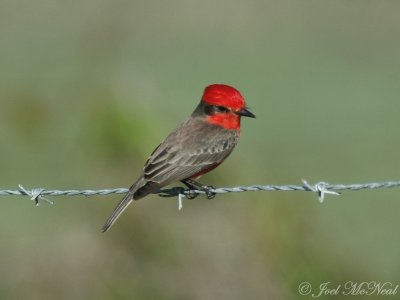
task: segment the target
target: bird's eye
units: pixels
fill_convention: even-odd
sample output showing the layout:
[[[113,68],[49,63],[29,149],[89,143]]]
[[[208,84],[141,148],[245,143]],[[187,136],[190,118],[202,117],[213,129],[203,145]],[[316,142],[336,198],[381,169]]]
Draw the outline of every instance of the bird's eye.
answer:
[[[215,106],[215,110],[218,112],[228,112],[229,110],[229,109],[223,106]]]
[[[204,105],[204,111],[206,114],[207,115],[212,115],[218,113],[225,113],[230,111],[229,109],[223,106],[210,105],[206,105],[205,107]]]

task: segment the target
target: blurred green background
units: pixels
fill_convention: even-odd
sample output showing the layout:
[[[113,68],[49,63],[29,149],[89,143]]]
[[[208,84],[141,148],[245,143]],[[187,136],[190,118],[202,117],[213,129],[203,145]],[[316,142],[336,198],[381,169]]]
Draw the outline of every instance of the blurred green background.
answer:
[[[242,138],[233,155],[215,173],[205,176],[202,181],[218,187],[257,184],[301,184],[302,177],[310,182],[352,183],[400,179],[399,142],[400,80],[400,3],[395,1],[236,1],[22,1],[0,0],[0,189],[16,189],[20,182],[27,188],[67,189],[127,187],[135,180],[150,152],[197,105],[204,87],[212,83],[231,84],[240,90],[258,119],[243,120]],[[27,197],[1,197],[0,224],[0,299],[298,299],[298,284],[306,280],[314,286],[329,281],[336,285],[348,281],[391,281],[397,284],[400,278],[399,189],[383,189],[343,193],[341,197],[329,196],[321,206],[315,194],[296,192],[266,192],[226,194],[209,201],[202,197],[184,203],[183,211],[178,211],[176,200],[151,196],[132,205],[109,232],[102,234],[99,229],[122,196],[76,197],[53,197],[55,205],[34,206]]]

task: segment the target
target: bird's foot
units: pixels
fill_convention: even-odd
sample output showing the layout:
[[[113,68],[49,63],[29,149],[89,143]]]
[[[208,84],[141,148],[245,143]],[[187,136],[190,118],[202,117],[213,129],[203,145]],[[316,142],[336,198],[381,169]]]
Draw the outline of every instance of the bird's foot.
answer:
[[[158,195],[161,197],[173,197],[179,195],[184,195],[188,199],[194,199],[200,194],[197,191],[205,192],[204,193],[208,199],[212,199],[215,197],[216,193],[211,191],[215,189],[213,186],[209,186],[201,184],[193,180],[184,180],[186,181],[182,181],[188,188],[188,190],[186,190],[182,187],[174,187],[170,189],[166,189],[160,190],[158,191]]]
[[[210,199],[211,199],[215,197],[216,193],[212,192],[211,190],[215,189],[214,188],[213,186],[203,186],[205,185],[194,188],[190,188],[186,191],[185,195],[187,199],[195,199],[199,194],[196,190],[204,192],[207,198]]]
[[[209,199],[213,199],[215,197],[216,193],[211,191],[215,188],[212,186],[202,186],[202,189],[205,193],[207,198]]]
[[[194,180],[190,179],[185,179],[187,180],[182,180],[182,184],[183,182],[189,189],[189,190],[185,196],[189,199],[194,199],[199,194],[194,191],[197,190],[201,191],[205,193],[207,198],[211,199],[215,197],[216,193],[215,193],[211,191],[215,188],[211,186],[204,185]]]
[[[185,194],[186,198],[192,200],[190,199],[195,199],[199,194],[194,191],[196,190],[189,189]]]

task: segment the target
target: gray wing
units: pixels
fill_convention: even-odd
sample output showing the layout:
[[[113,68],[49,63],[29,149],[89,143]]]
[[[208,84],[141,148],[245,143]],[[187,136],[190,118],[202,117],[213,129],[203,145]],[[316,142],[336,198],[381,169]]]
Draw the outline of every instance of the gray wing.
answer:
[[[157,183],[161,187],[167,185],[173,182],[188,178],[204,170],[222,162],[232,151],[238,140],[238,132],[235,130],[227,130],[215,125],[209,124],[205,120],[198,118],[190,118],[184,122],[165,139],[156,149],[145,164],[143,172],[143,177],[149,182]]]

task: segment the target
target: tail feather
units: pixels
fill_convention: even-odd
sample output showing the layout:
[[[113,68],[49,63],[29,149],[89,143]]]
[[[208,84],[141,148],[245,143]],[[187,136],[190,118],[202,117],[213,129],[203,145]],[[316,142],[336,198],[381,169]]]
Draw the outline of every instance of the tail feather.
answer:
[[[110,229],[110,228],[114,223],[117,219],[123,212],[133,200],[133,194],[129,191],[124,197],[118,204],[113,211],[111,215],[107,220],[103,227],[102,226],[102,231],[105,232]]]
[[[144,197],[153,192],[158,190],[160,186],[156,183],[152,182],[148,182],[141,176],[131,187],[128,192],[124,197],[118,204],[113,211],[111,215],[107,220],[103,227],[102,226],[102,231],[105,232],[110,229],[110,228],[133,200],[137,200]]]

